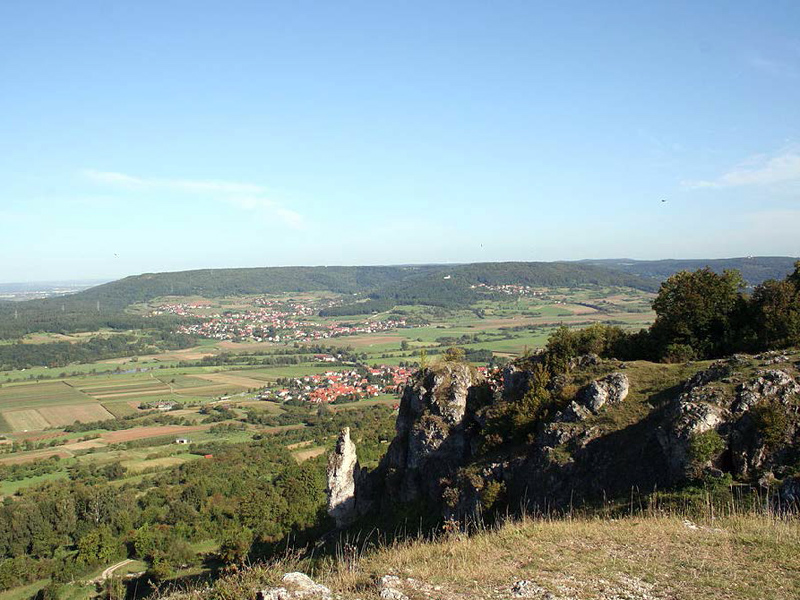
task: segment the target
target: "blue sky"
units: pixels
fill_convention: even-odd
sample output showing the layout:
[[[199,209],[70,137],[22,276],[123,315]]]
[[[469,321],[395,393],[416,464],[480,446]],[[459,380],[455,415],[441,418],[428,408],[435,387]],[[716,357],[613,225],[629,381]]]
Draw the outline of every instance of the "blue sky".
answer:
[[[210,267],[315,264],[378,264],[627,257],[645,258],[800,254],[800,2],[781,2],[513,2],[359,2],[51,1],[5,0],[0,3],[0,281],[109,278],[144,272]]]

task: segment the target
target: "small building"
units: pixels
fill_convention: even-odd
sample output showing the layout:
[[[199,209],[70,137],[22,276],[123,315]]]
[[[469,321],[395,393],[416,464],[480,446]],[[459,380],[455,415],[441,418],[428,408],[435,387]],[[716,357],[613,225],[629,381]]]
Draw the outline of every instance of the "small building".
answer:
[[[184,438],[183,437],[179,438],[176,438],[175,443],[178,444],[190,444],[190,440],[188,438]]]

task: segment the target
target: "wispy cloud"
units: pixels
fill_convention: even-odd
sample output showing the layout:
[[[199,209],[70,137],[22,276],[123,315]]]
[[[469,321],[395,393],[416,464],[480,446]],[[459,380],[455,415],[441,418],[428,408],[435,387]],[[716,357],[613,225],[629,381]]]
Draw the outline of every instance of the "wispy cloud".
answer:
[[[760,156],[752,158],[738,165],[715,179],[683,182],[683,186],[696,189],[701,188],[725,188],[747,186],[769,185],[793,181],[800,181],[800,151],[790,150],[774,156]]]
[[[301,214],[282,205],[269,197],[269,192],[265,187],[253,184],[237,182],[210,180],[196,180],[153,178],[145,178],[122,173],[87,169],[81,173],[85,178],[95,183],[133,190],[150,191],[166,191],[208,197],[239,209],[252,212],[279,219],[289,226],[295,228],[302,228],[305,221]]]

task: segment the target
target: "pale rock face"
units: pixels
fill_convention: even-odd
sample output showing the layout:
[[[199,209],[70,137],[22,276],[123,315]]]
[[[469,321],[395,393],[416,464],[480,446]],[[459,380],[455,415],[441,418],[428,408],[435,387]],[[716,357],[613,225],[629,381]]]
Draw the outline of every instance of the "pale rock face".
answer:
[[[408,441],[408,451],[406,465],[407,469],[420,469],[423,465],[425,458],[434,451],[438,450],[448,437],[449,433],[449,427],[445,424],[441,418],[427,415],[419,420],[412,428]]]
[[[621,373],[613,373],[591,383],[584,391],[582,395],[583,404],[593,412],[596,413],[607,403],[613,404],[621,402],[627,397],[629,390],[629,382],[627,376]]]
[[[263,590],[258,594],[260,600],[330,600],[332,596],[331,590],[324,586],[315,582],[309,577],[303,573],[296,572],[285,574],[282,580],[283,587]]]
[[[569,360],[570,369],[581,369],[596,366],[601,364],[602,360],[596,353],[589,353]]]
[[[346,427],[341,432],[334,451],[329,458],[327,471],[328,487],[328,514],[335,519],[337,527],[345,527],[352,523],[356,516],[356,481],[360,472],[356,452],[356,447],[350,437],[350,429]]]
[[[786,372],[782,370],[771,369],[759,372],[757,378],[750,382],[742,384],[737,391],[737,397],[733,407],[734,413],[747,411],[764,399],[776,399],[781,402],[786,403],[792,396],[800,394],[800,384]]]
[[[473,378],[468,365],[457,364],[445,374],[436,375],[434,379],[434,389],[449,385],[448,394],[434,394],[431,406],[432,412],[437,413],[449,424],[456,425],[462,422],[466,409],[469,389],[473,384]]]
[[[572,401],[565,409],[557,419],[558,421],[567,422],[576,422],[585,420],[592,414],[590,410],[582,405],[577,403],[576,401]]]
[[[696,378],[695,385],[688,385],[686,391],[673,401],[664,427],[657,430],[656,434],[671,470],[677,477],[689,471],[690,463],[689,447],[693,437],[715,429],[724,422],[724,413],[723,408],[714,403],[715,396],[702,384],[703,378]]]

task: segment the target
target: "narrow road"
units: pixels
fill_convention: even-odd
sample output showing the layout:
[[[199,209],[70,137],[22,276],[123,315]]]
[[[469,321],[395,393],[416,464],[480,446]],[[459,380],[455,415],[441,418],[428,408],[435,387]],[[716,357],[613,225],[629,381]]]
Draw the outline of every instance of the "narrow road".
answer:
[[[133,559],[126,559],[109,567],[104,570],[101,574],[95,581],[101,583],[107,579],[112,575],[114,571],[132,562],[134,562]]]

